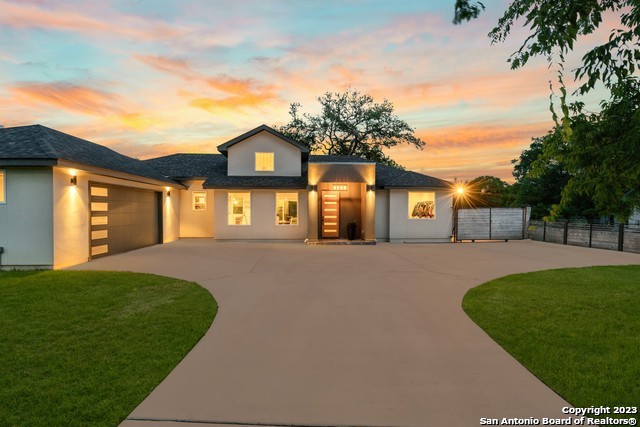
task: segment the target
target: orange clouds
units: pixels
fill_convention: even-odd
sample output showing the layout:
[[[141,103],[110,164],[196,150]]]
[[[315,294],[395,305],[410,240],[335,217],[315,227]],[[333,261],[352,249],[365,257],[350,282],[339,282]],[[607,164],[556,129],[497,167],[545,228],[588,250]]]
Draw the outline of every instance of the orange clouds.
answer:
[[[514,180],[511,174],[513,168],[511,160],[519,157],[522,150],[528,148],[531,142],[531,138],[544,135],[552,126],[548,121],[527,125],[496,125],[492,126],[472,125],[439,128],[432,130],[420,130],[416,133],[428,143],[424,150],[418,151],[411,147],[404,146],[388,151],[392,158],[411,170],[447,179],[469,179],[488,174],[497,176],[508,181]]]
[[[194,70],[186,60],[161,56],[143,55],[136,55],[135,58],[155,69],[202,85],[198,91],[198,95],[206,94],[207,90],[214,89],[216,93],[211,93],[206,96],[197,96],[191,91],[180,91],[181,95],[190,98],[189,105],[212,113],[219,114],[235,110],[248,108],[254,109],[266,106],[272,101],[278,99],[274,86],[261,84],[254,79],[237,78],[224,73],[213,76],[209,76]]]
[[[181,31],[161,22],[148,19],[143,19],[128,15],[121,15],[112,19],[97,19],[71,10],[43,8],[28,4],[12,3],[3,2],[0,17],[0,24],[10,27],[19,28],[38,28],[80,32],[84,34],[91,34],[118,35],[138,39],[149,40],[177,36]],[[104,13],[100,14],[96,13],[92,16],[100,15],[104,17]]]
[[[109,114],[122,113],[117,104],[121,101],[117,95],[112,94],[85,86],[76,85],[64,82],[55,82],[51,83],[22,83],[9,89],[21,102],[33,104],[48,104],[68,111],[94,115],[99,114]]]

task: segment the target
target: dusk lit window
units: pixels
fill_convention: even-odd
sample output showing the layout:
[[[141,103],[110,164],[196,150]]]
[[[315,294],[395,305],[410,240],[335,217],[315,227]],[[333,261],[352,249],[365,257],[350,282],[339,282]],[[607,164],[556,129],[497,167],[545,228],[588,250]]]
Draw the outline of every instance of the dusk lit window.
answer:
[[[274,152],[255,152],[255,171],[274,171]]]
[[[298,225],[298,193],[276,193],[276,225]]]
[[[228,225],[251,225],[250,192],[244,193],[228,193]]]
[[[435,205],[435,192],[408,192],[408,219],[435,219],[436,206]]]
[[[196,211],[204,211],[207,209],[206,192],[207,191],[194,191],[193,193],[192,191],[193,203],[193,210]]]

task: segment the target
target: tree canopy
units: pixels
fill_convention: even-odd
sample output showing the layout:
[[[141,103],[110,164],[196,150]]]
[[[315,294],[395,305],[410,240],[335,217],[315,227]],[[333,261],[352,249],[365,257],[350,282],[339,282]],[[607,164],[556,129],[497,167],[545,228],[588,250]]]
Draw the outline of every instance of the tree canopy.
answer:
[[[394,109],[392,103],[385,99],[380,103],[376,103],[371,96],[349,88],[341,93],[328,92],[317,98],[321,106],[320,114],[314,115],[299,112],[301,105],[295,102],[290,105],[290,122],[283,126],[275,126],[279,131],[307,145],[312,152],[323,154],[354,155],[373,161],[398,167],[400,166],[383,152],[383,148],[390,148],[403,143],[422,149],[426,142],[415,135],[415,129],[393,113]]]
[[[573,51],[575,42],[580,38],[591,34],[599,28],[605,13],[611,12],[619,14],[619,25],[612,29],[607,42],[593,47],[583,55],[581,65],[573,71],[575,80],[586,78],[577,91],[582,94],[594,88],[599,81],[609,88],[634,74],[640,65],[640,3],[636,0],[513,0],[489,35],[493,44],[505,41],[518,21],[522,19],[524,27],[528,27],[530,31],[518,50],[511,55],[509,61],[513,69],[524,66],[532,57],[541,56],[560,65],[560,83],[563,88],[562,69],[566,52]],[[456,0],[455,4],[454,23],[458,24],[478,17],[485,7],[481,2],[473,0]]]

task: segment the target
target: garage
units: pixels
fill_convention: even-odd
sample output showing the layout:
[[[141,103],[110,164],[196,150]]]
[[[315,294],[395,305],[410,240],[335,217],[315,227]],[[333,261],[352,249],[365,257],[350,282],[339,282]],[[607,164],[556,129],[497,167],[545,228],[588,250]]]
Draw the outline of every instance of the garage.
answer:
[[[128,251],[157,244],[162,242],[162,213],[160,209],[162,194],[154,191],[97,183],[90,183],[89,187],[90,203],[90,257],[94,258]]]

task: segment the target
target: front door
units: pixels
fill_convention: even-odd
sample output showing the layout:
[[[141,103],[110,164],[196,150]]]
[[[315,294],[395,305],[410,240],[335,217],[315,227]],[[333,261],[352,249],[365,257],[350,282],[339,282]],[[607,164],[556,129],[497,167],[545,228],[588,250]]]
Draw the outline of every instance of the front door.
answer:
[[[339,221],[340,215],[339,209],[340,201],[340,194],[336,191],[322,191],[322,229],[321,238],[339,238]]]

